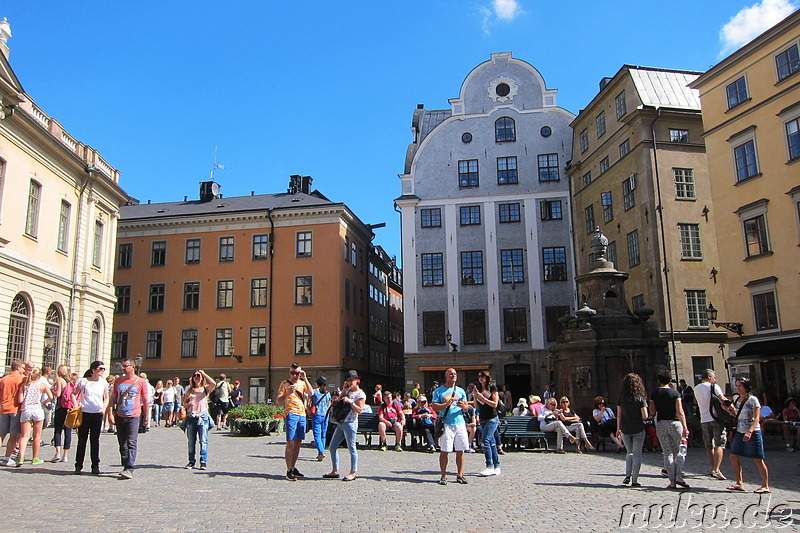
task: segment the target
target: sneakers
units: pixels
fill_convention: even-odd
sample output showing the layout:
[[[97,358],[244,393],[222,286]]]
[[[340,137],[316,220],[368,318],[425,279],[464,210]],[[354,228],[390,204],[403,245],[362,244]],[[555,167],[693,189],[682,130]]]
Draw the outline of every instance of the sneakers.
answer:
[[[15,461],[11,460],[13,461],[10,461],[8,466],[13,466],[18,468],[23,466],[24,460]]]
[[[201,462],[200,465],[199,470],[206,470],[207,468],[207,463],[203,462]]]
[[[100,475],[101,473],[99,467],[93,467],[91,470],[92,475]]]
[[[642,485],[638,482],[632,482],[630,485],[631,488],[640,488],[641,486]]]
[[[61,462],[67,463],[68,461],[69,463],[69,459],[65,456],[61,458]]]
[[[298,479],[297,478],[294,473],[293,470],[287,470],[286,477],[287,480],[291,481],[295,481]]]
[[[398,444],[398,445],[395,446],[394,451],[398,452],[402,452],[403,451],[402,446]]]
[[[464,484],[464,485],[468,484],[468,483],[467,479],[463,476],[457,476],[456,481],[460,484]]]
[[[436,452],[436,448],[434,446],[430,446],[427,448],[427,452],[430,453],[434,453]]]
[[[119,478],[122,479],[131,479],[133,475],[133,471],[129,469],[125,469],[119,473]]]
[[[293,474],[296,478],[303,478],[305,477],[297,468],[293,468],[292,470]]]
[[[476,450],[472,447],[471,447],[466,450],[465,449],[465,453],[476,453]]]
[[[10,458],[8,457],[4,457],[0,458],[0,466],[8,466],[9,461],[10,463]]]
[[[325,458],[325,454],[320,452],[316,458],[317,461],[320,462],[324,460]]]
[[[487,477],[492,476],[496,474],[495,469],[492,467],[488,467],[481,472],[480,471],[479,476],[483,477]]]
[[[785,447],[786,451],[789,452],[794,452],[795,450],[790,444],[786,444]]]
[[[55,463],[62,462],[62,458],[60,455],[56,454],[50,461],[51,463]]]
[[[31,464],[37,465],[38,464],[43,464],[45,461],[39,458],[35,458],[31,460]]]
[[[382,444],[379,449],[379,451],[388,451],[388,448],[386,444]]]
[[[666,468],[662,468],[660,472],[661,476],[664,478],[669,478],[669,473]]]
[[[447,485],[447,479],[444,477],[442,477],[438,482],[439,485]]]
[[[494,466],[494,475],[497,476],[501,475],[501,470],[500,466],[496,466],[495,468]]]
[[[195,467],[195,463],[194,462],[190,462],[183,468],[188,469],[193,469]]]
[[[631,477],[628,477],[626,476],[623,481],[622,484],[625,485],[630,485],[631,481]]]

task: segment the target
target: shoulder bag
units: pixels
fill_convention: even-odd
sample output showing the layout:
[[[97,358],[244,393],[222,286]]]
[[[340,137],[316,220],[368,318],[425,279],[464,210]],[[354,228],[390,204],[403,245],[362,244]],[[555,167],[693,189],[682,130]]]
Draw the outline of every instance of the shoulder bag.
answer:
[[[82,414],[82,408],[79,404],[77,407],[71,408],[67,410],[67,412],[64,423],[65,427],[72,429],[79,428],[82,424],[83,419]]]

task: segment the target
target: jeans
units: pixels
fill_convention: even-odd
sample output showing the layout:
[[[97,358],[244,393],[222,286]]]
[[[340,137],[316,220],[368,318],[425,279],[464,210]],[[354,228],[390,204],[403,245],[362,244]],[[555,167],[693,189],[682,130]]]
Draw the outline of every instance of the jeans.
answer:
[[[337,427],[331,440],[329,447],[332,463],[332,467],[334,471],[338,471],[339,467],[338,449],[344,439],[345,440],[350,454],[351,468],[352,473],[357,472],[358,463],[358,459],[356,437],[356,433],[358,426],[357,419],[349,423],[336,423]]]
[[[151,422],[156,423],[154,424],[159,424],[161,420],[163,406],[159,404],[153,404],[152,409],[152,413]]]
[[[656,421],[656,428],[659,440],[661,445],[664,458],[664,465],[668,472],[669,476],[670,484],[674,484],[676,479],[683,480],[683,470],[685,459],[685,454],[679,454],[682,437],[682,427],[681,422],[669,420],[660,421]]]
[[[121,464],[124,470],[133,470],[135,464],[138,441],[138,433],[140,421],[140,417],[134,417],[116,416],[117,440],[118,440]]]
[[[645,430],[635,434],[628,434],[622,433],[622,439],[627,451],[626,462],[626,477],[630,477],[633,482],[637,482],[638,477],[641,466],[642,456],[642,449],[645,436]]]
[[[427,425],[421,422],[420,422],[418,426],[421,431],[422,431],[428,447],[431,448],[436,448],[436,443],[433,434],[433,430],[434,426],[433,424]]]
[[[71,446],[72,434],[72,429],[66,428],[64,424],[68,409],[59,407],[55,410],[54,423],[54,446],[59,447],[62,445],[62,431],[63,433],[63,450],[69,450]]]
[[[210,421],[208,413],[204,413],[198,417],[186,417],[186,435],[188,439],[188,453],[189,463],[195,464],[196,460],[196,446],[198,439],[200,444],[200,463],[207,463],[208,457],[208,436]]]
[[[75,470],[82,470],[85,455],[87,440],[90,440],[91,450],[91,465],[93,470],[98,469],[100,461],[99,452],[99,439],[102,427],[103,413],[92,413],[82,412],[83,419],[82,424],[78,429],[78,442],[75,465]]]
[[[312,419],[312,426],[314,441],[316,447],[319,455],[324,454],[325,450],[326,439],[329,417],[326,416],[314,415]]]
[[[500,467],[500,463],[498,454],[497,443],[495,435],[499,424],[499,418],[497,417],[487,420],[481,420],[482,441],[481,445],[484,453],[486,466],[496,468]]]

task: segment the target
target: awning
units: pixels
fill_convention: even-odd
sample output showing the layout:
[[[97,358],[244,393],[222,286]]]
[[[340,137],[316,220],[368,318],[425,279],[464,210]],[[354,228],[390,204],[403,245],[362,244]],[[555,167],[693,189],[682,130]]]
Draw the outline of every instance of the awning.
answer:
[[[488,364],[478,364],[476,365],[455,365],[433,366],[419,366],[418,369],[420,372],[435,371],[444,371],[450,368],[454,368],[456,370],[465,370],[463,371],[472,370],[488,370],[491,366]]]
[[[752,341],[745,344],[735,352],[733,359],[748,357],[764,357],[800,354],[800,337],[794,337],[792,338],[787,338],[762,341]]]

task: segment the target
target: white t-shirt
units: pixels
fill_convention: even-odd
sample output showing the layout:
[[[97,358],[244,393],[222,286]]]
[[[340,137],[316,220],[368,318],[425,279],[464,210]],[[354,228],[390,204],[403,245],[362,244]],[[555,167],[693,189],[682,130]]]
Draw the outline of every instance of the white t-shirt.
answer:
[[[162,403],[166,404],[167,403],[175,403],[176,393],[174,387],[170,387],[168,388],[164,388],[162,392]]]
[[[712,383],[708,382],[702,382],[695,387],[694,390],[695,399],[700,411],[701,417],[701,423],[713,422],[714,420],[710,412],[711,390]],[[715,395],[718,396],[722,395],[722,391],[718,385],[714,384]]]
[[[48,389],[52,388],[52,384],[48,378],[41,376],[38,381],[41,384],[45,385]],[[41,395],[41,402],[44,403],[47,401],[47,396],[44,392]]]
[[[82,390],[81,401],[81,405],[83,412],[90,413],[99,413],[103,411],[104,407],[104,395],[107,390],[107,382],[103,379],[92,381],[85,378],[81,378],[78,383],[78,388]]]

